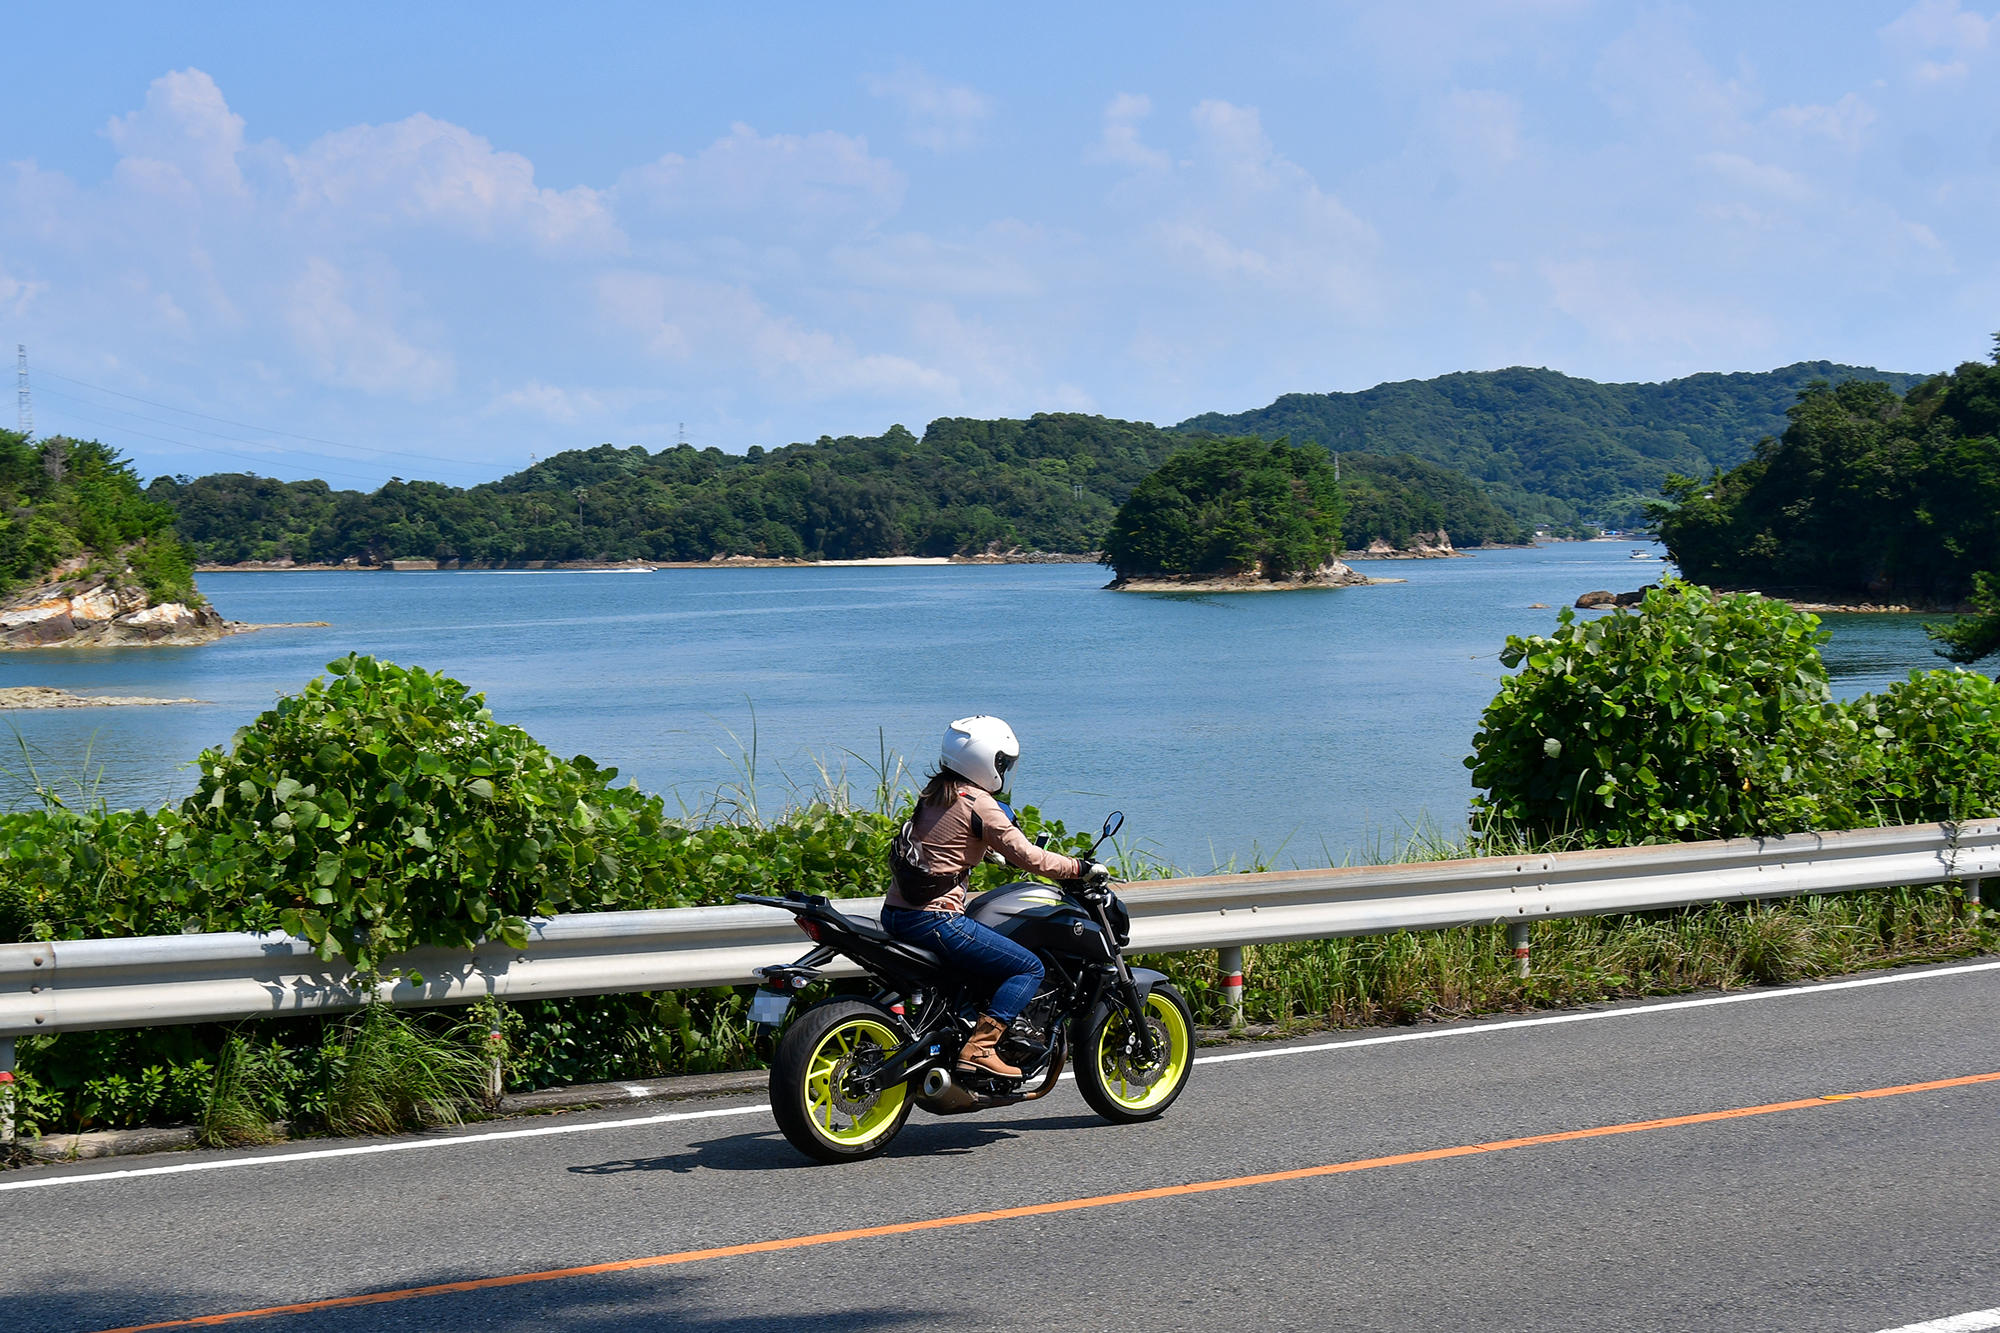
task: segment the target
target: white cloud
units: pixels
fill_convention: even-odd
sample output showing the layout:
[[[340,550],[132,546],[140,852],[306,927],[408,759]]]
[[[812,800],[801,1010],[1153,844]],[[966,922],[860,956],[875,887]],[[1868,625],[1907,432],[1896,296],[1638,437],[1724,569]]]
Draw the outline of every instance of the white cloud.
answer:
[[[591,391],[566,388],[531,379],[510,390],[494,395],[480,412],[480,416],[500,416],[518,414],[536,416],[557,424],[568,424],[603,411],[604,404],[599,395]]]
[[[386,307],[393,303],[390,278],[380,275],[356,307],[354,284],[340,268],[324,258],[313,257],[289,290],[285,320],[295,344],[320,381],[377,394],[393,394],[419,401],[437,396],[453,388],[454,372],[450,356],[423,350],[397,332]]]
[[[1741,365],[1764,353],[1775,337],[1770,318],[1749,301],[1711,297],[1677,282],[1669,273],[1649,271],[1635,262],[1606,258],[1577,258],[1545,261],[1537,266],[1551,306],[1578,322],[1589,335],[1665,362],[1692,355],[1703,365]]]
[[[1791,202],[1803,202],[1813,195],[1812,187],[1800,176],[1779,166],[1753,160],[1741,154],[1725,152],[1712,152],[1700,155],[1699,162],[1722,181],[1737,188]]]
[[[14,318],[25,318],[29,313],[35,301],[46,289],[45,283],[15,277],[4,268],[0,268],[0,311]]]
[[[1139,126],[1151,113],[1152,101],[1144,95],[1119,93],[1107,106],[1099,139],[1092,153],[1093,159],[1150,171],[1165,170],[1171,161],[1165,152],[1147,146],[1140,138]]]
[[[746,124],[736,123],[729,133],[692,158],[670,153],[621,177],[617,198],[664,212],[749,214],[823,221],[831,217],[880,219],[900,207],[905,186],[903,175],[887,160],[872,155],[864,138],[826,131],[802,135],[762,135]]]
[[[1177,216],[1163,217],[1154,230],[1166,249],[1187,270],[1215,281],[1248,283],[1328,302],[1355,314],[1376,304],[1378,280],[1372,266],[1379,245],[1375,231],[1334,196],[1323,191],[1311,175],[1275,149],[1264,130],[1258,109],[1205,99],[1192,112],[1195,134],[1193,157],[1177,186],[1181,194]]]
[[[919,146],[938,152],[961,150],[973,146],[993,112],[993,99],[967,85],[944,83],[914,64],[905,63],[888,76],[872,74],[863,77],[863,84],[872,95],[897,103],[903,109],[908,139]]]
[[[1922,0],[1880,30],[1884,40],[1910,60],[1910,73],[1920,83],[1956,83],[1967,77],[1974,63],[2000,44],[2000,13],[1989,18],[1963,8],[1958,0]]]
[[[1510,95],[1492,90],[1455,89],[1444,98],[1438,116],[1439,133],[1456,163],[1463,169],[1478,171],[1507,166],[1523,156],[1520,102]]]
[[[119,172],[131,183],[159,191],[193,195],[204,191],[240,196],[246,188],[237,158],[243,147],[244,120],[230,110],[219,88],[205,71],[191,68],[163,75],[150,85],[143,108],[111,120],[105,132],[120,153]]]
[[[1039,266],[1051,241],[1043,229],[1003,221],[981,228],[967,241],[948,241],[923,233],[910,232],[867,237],[834,245],[827,259],[842,278],[873,288],[902,289],[947,296],[1027,298],[1042,294],[1047,286]]]
[[[1513,65],[1518,68],[1547,60],[1552,35],[1564,21],[1591,8],[1592,0],[1391,0],[1354,6],[1352,37],[1368,50],[1374,62],[1394,70],[1399,83],[1420,80],[1447,81],[1460,67]]]
[[[1647,13],[1603,49],[1592,73],[1592,87],[1616,114],[1640,122],[1652,134],[1669,139],[1735,139],[1744,132],[1744,118],[1758,99],[1747,69],[1730,79],[1721,75],[1700,51],[1689,31],[1690,18],[1685,11],[1663,10]]]
[[[600,308],[607,319],[637,335],[648,353],[666,360],[746,365],[782,390],[807,398],[865,395],[951,396],[959,388],[954,377],[897,354],[859,351],[846,340],[770,311],[749,290],[711,280],[636,271],[604,274],[596,283]]]
[[[1852,153],[1862,146],[1867,131],[1877,118],[1876,110],[1857,94],[1848,93],[1831,105],[1789,105],[1778,108],[1771,113],[1772,123],[1800,134],[1823,138]]]
[[[364,219],[378,226],[404,221],[435,224],[480,239],[521,238],[552,247],[598,250],[618,248],[624,241],[599,192],[582,186],[560,191],[535,186],[533,165],[519,153],[496,151],[488,140],[456,125],[420,113],[390,124],[354,126],[322,137],[288,161],[295,192],[293,205],[306,212],[330,217],[347,226]]]

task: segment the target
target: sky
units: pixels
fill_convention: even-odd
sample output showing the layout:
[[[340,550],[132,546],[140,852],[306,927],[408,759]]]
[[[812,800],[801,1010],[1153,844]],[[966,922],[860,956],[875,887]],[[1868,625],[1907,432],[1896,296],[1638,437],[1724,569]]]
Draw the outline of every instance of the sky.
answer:
[[[1445,0],[1357,3],[665,6],[657,4],[60,5],[23,0],[6,13],[7,78],[0,80],[0,348],[28,347],[34,431],[106,440],[151,475],[240,471],[370,488],[392,475],[472,485],[568,447],[694,444],[732,451],[965,417],[1077,411],[1158,422],[1450,372],[1532,364],[1600,380],[1658,380],[1706,370],[1762,370],[1810,358],[1927,372],[1988,355],[2000,315],[2000,0],[1786,4]]]

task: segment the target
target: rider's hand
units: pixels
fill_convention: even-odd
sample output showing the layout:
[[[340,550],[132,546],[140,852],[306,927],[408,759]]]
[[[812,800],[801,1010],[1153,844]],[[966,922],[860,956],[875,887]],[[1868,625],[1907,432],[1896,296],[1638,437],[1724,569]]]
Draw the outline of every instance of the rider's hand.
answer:
[[[1081,876],[1082,881],[1094,886],[1102,886],[1111,879],[1111,869],[1106,865],[1092,861],[1080,860]]]

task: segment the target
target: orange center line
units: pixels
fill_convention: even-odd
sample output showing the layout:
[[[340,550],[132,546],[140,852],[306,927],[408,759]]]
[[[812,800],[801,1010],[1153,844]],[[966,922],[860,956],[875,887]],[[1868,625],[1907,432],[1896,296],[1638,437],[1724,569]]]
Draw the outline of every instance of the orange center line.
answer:
[[[1419,1151],[1295,1169],[1224,1178],[913,1221],[798,1236],[543,1271],[496,1276],[170,1320],[102,1331],[106,1333],[148,1333],[153,1330],[215,1326],[254,1318],[320,1312],[589,1276],[610,1274],[994,1222],[1302,1180],[1550,1144],[1719,1122],[1829,1106],[1844,1102],[2000,1082],[2000,1071],[1736,1108]]]

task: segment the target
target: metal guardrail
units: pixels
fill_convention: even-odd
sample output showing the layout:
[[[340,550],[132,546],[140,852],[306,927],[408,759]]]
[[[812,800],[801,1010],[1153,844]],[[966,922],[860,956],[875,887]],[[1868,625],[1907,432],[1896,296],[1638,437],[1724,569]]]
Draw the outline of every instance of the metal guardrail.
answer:
[[[758,966],[788,961],[810,946],[788,917],[762,907],[734,906],[568,915],[533,922],[525,949],[492,942],[469,951],[420,950],[394,961],[407,974],[368,991],[344,964],[320,961],[306,941],[280,934],[228,933],[0,945],[0,1070],[10,1069],[13,1039],[24,1035],[352,1010],[373,999],[400,1006],[453,1005],[488,997],[518,1000],[748,983]],[[2000,877],[2000,820],[1934,825],[1401,865],[1184,878],[1130,885],[1121,891],[1133,916],[1133,954],[1215,948],[1231,953],[1244,945],[1482,924],[1512,925],[1519,949],[1533,920]],[[842,908],[872,915],[880,899],[851,899]]]

